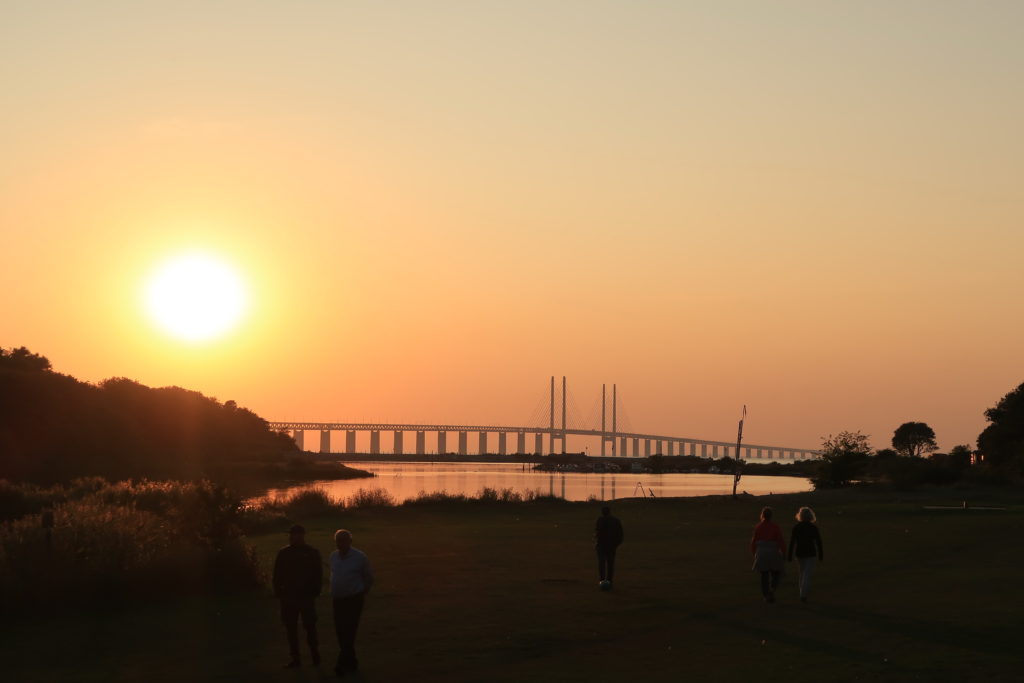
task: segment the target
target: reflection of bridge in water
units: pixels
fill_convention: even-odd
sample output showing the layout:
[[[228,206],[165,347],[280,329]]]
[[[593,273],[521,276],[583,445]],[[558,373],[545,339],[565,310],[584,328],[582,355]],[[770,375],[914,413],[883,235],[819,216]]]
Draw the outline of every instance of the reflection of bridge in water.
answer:
[[[319,452],[324,453],[338,452],[331,449],[331,432],[345,432],[345,454],[356,454],[357,433],[369,433],[369,454],[381,454],[381,432],[393,433],[393,455],[404,455],[404,437],[407,432],[415,433],[415,455],[427,455],[427,432],[436,433],[436,454],[469,455],[469,433],[477,434],[477,454],[511,454],[534,455],[566,453],[566,436],[592,437],[600,439],[600,456],[637,457],[657,454],[709,457],[737,456],[736,443],[619,430],[617,389],[613,384],[610,429],[607,420],[606,390],[602,385],[600,428],[584,428],[567,422],[567,402],[566,379],[562,377],[561,425],[555,423],[555,384],[552,376],[548,426],[513,426],[454,424],[429,424],[365,422],[274,421],[268,423],[272,429],[290,432],[300,448],[305,448],[305,431],[318,431],[320,435]],[[819,453],[810,449],[750,444],[743,444],[739,455],[745,460],[763,461],[802,460],[818,457]],[[450,450],[447,436],[452,433],[457,434],[457,450]],[[488,443],[490,434],[497,435],[497,451],[489,449]],[[509,434],[515,435],[515,447],[510,451]],[[548,438],[548,449],[543,448],[545,434]]]

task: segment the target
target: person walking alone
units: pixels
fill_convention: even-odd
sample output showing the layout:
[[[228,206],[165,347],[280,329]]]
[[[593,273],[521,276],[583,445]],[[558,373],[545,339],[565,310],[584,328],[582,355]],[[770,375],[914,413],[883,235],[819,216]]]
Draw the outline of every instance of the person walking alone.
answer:
[[[764,507],[761,512],[760,521],[755,527],[750,544],[751,551],[754,556],[753,570],[760,572],[762,593],[765,601],[771,603],[775,602],[775,593],[783,567],[783,560],[786,549],[785,542],[781,529],[778,524],[772,521],[773,513],[772,508]]]
[[[811,508],[804,506],[799,509],[796,515],[797,523],[792,530],[788,551],[788,560],[792,561],[795,553],[798,563],[798,577],[799,595],[801,602],[807,602],[812,576],[817,562],[823,562],[823,548],[821,536],[816,523],[816,516]]]
[[[314,666],[320,663],[316,624],[315,599],[321,594],[323,575],[321,555],[318,550],[305,543],[305,528],[296,524],[289,529],[289,544],[278,551],[275,561],[272,582],[275,596],[280,600],[280,614],[286,630],[290,653],[290,660],[285,666],[290,669],[301,665],[298,635],[298,622],[301,617]]]
[[[624,534],[622,525],[619,519],[611,515],[610,508],[606,506],[602,508],[602,515],[597,518],[594,533],[598,563],[599,577],[603,588],[610,589],[614,578],[615,555],[618,547],[624,540]],[[602,584],[607,579],[608,585]]]
[[[341,677],[347,672],[358,670],[359,666],[354,647],[356,635],[366,596],[375,582],[367,555],[352,546],[352,534],[349,530],[341,529],[335,532],[336,550],[331,554],[329,561],[331,572],[330,583],[335,627],[339,648],[339,656],[334,671]]]

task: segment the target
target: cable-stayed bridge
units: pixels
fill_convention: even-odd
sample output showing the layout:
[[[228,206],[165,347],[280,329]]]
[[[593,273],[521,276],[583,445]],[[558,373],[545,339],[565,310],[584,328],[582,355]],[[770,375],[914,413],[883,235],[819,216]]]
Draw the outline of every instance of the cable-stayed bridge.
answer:
[[[363,422],[269,421],[271,429],[289,432],[301,449],[305,449],[306,431],[319,432],[319,453],[358,454],[357,441],[358,433],[369,433],[369,454],[381,454],[381,433],[393,434],[391,453],[399,456],[405,454],[405,434],[414,433],[415,446],[408,454],[427,455],[427,433],[435,434],[436,454],[470,455],[470,434],[476,434],[475,454],[510,454],[535,455],[566,453],[566,436],[592,437],[600,440],[600,456],[639,457],[657,454],[709,457],[737,456],[737,443],[670,435],[659,435],[634,431],[620,420],[620,406],[616,384],[612,386],[610,421],[608,407],[606,386],[602,386],[599,424],[587,425],[588,420],[580,420],[574,402],[567,391],[566,377],[562,377],[560,420],[556,421],[555,377],[551,377],[547,426],[537,425],[536,411],[528,426]],[[791,461],[818,458],[820,453],[812,449],[742,443],[738,456],[746,461]],[[344,451],[332,450],[331,432],[344,432]],[[497,436],[497,449],[489,448],[489,436]],[[448,444],[449,434],[455,435],[454,443]],[[515,445],[511,445],[509,435],[514,435]],[[596,414],[590,418],[596,423]]]

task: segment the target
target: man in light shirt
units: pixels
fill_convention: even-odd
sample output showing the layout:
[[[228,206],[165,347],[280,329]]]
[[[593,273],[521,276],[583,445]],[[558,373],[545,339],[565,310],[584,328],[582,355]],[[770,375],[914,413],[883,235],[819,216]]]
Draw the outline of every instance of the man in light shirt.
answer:
[[[329,561],[331,573],[330,581],[335,627],[340,650],[335,671],[340,677],[349,671],[358,670],[358,661],[355,654],[354,643],[365,597],[373,584],[373,575],[367,556],[361,551],[352,547],[352,534],[349,530],[339,529],[334,536],[337,548],[331,555]]]

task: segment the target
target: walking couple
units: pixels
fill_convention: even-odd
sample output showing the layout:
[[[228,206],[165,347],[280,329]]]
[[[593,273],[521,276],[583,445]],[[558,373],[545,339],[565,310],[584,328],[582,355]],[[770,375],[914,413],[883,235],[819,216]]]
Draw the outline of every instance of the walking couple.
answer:
[[[320,656],[316,620],[315,599],[321,594],[323,578],[322,563],[320,552],[305,542],[305,530],[300,524],[289,528],[289,544],[278,552],[273,571],[274,595],[280,600],[281,618],[285,625],[290,651],[290,660],[285,668],[295,668],[301,665],[298,634],[298,621],[302,620],[313,665],[320,665]],[[337,549],[329,556],[330,585],[335,629],[340,650],[334,671],[340,676],[359,669],[354,644],[365,598],[373,584],[373,573],[366,555],[352,546],[352,533],[342,528],[335,533],[334,538]]]
[[[798,561],[799,575],[798,581],[800,601],[806,603],[809,595],[811,579],[816,563],[823,561],[823,544],[814,513],[809,507],[801,507],[796,515],[797,523],[792,530],[788,550],[780,526],[772,521],[773,511],[769,506],[761,510],[761,520],[754,530],[750,545],[754,558],[753,570],[760,572],[762,594],[768,603],[775,602],[775,592],[781,576],[785,556],[792,562],[795,553]]]

